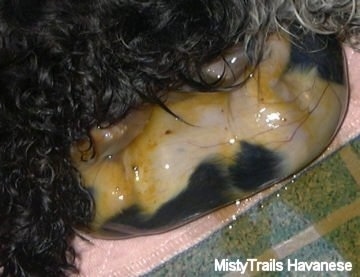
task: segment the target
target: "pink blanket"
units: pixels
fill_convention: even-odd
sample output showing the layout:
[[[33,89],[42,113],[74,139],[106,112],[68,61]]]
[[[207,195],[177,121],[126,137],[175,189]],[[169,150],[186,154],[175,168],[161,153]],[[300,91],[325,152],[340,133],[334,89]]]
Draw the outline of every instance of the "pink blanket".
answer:
[[[124,240],[108,240],[90,239],[92,244],[76,239],[75,244],[77,250],[80,254],[77,263],[81,271],[80,276],[92,277],[111,276],[136,276],[148,272],[155,267],[199,242],[232,220],[237,216],[254,205],[260,200],[280,188],[282,184],[279,184],[246,200],[234,204],[175,230],[161,234]],[[346,49],[346,53],[348,61],[351,94],[351,98],[348,113],[344,123],[340,131],[332,144],[320,159],[337,149],[348,141],[360,134],[360,54],[350,49]]]

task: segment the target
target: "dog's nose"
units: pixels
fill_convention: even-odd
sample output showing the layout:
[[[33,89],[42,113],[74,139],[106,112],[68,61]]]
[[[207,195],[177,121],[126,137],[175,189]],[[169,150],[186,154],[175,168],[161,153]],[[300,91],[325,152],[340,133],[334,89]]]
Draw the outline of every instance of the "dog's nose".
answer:
[[[116,123],[111,124],[103,123],[91,129],[88,138],[81,140],[75,142],[70,149],[73,162],[80,166],[81,162],[92,163],[97,161],[100,159],[108,158],[115,153],[123,151],[143,130],[148,123],[152,108],[147,105],[135,108],[122,119]]]
[[[144,127],[148,124],[151,112],[151,108],[146,106],[141,106],[134,109],[128,113],[126,117],[121,120],[117,123],[111,125],[104,128],[98,126],[92,129],[90,133],[96,152],[99,155],[98,158],[104,158],[115,153],[120,152],[126,148],[137,136],[143,132]]]

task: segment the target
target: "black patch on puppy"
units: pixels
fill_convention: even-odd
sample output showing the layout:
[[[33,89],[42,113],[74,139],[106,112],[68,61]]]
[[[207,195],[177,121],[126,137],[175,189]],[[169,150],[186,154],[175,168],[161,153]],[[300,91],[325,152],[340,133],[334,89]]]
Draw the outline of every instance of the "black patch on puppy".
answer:
[[[340,84],[344,84],[345,80],[344,71],[345,73],[342,52],[342,48],[338,40],[333,36],[326,36],[310,34],[300,35],[299,39],[295,39],[294,44],[292,44],[290,59],[290,68],[303,68],[301,69],[317,68],[319,74],[323,79]]]
[[[233,185],[244,190],[255,190],[274,179],[281,177],[281,164],[282,160],[281,156],[277,153],[268,149],[263,146],[254,144],[242,140],[241,145],[241,151],[236,156],[234,165],[229,168],[229,171]]]
[[[132,207],[122,213],[109,221],[109,228],[112,222],[118,222],[122,224],[142,229],[153,229],[162,228],[165,230],[170,227],[178,226],[179,224],[184,223],[191,217],[197,216],[205,212],[223,205],[229,201],[223,193],[230,189],[230,183],[227,174],[225,174],[220,165],[212,162],[204,162],[199,165],[190,178],[188,187],[176,197],[163,205],[154,216],[147,218],[141,214],[140,208]],[[102,229],[108,229],[106,223]]]
[[[166,203],[157,211],[155,215],[148,217],[143,216],[139,207],[133,206],[126,210],[121,214],[108,221],[102,228],[105,231],[111,232],[114,227],[112,223],[116,222],[124,226],[132,226],[128,229],[134,228],[139,229],[166,229],[170,227],[174,227],[186,222],[191,218],[205,213],[229,203],[235,200],[230,198],[231,192],[234,186],[243,190],[256,192],[261,186],[280,176],[281,170],[280,164],[282,160],[278,154],[271,151],[262,146],[253,144],[246,142],[241,142],[241,151],[235,156],[235,164],[227,168],[225,165],[221,164],[221,159],[212,159],[199,164],[191,176],[187,188],[173,199]]]

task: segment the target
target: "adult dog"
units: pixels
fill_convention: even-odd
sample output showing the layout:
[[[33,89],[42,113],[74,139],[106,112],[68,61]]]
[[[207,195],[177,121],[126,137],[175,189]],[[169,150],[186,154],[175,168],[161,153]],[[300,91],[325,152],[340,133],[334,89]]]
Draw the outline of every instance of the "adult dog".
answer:
[[[123,118],[135,108],[147,102],[162,105],[166,92],[183,87],[199,90],[211,90],[213,85],[198,77],[202,66],[221,54],[223,50],[238,44],[243,48],[250,64],[255,66],[261,59],[266,39],[269,35],[280,30],[288,31],[290,26],[298,26],[298,32],[311,32],[336,35],[338,39],[357,47],[360,24],[360,3],[356,0],[275,0],[161,0],[157,1],[89,0],[80,1],[32,0],[3,0],[0,4],[0,174],[0,264],[3,276],[62,276],[76,270],[74,263],[76,255],[72,246],[72,240],[77,233],[75,228],[86,227],[92,219],[94,206],[90,193],[83,188],[79,174],[70,161],[69,150],[73,142],[90,138],[91,127],[108,125]]]

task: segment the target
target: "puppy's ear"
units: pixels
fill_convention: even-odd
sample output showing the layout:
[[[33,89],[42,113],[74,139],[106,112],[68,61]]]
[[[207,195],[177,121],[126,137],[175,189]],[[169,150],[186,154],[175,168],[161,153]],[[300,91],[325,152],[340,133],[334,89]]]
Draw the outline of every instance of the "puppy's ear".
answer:
[[[45,4],[47,0],[4,0],[1,5],[1,9],[2,17],[6,19],[7,22],[13,25],[18,26],[30,26],[34,24],[38,20],[41,15],[42,8]]]

